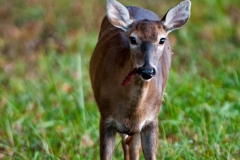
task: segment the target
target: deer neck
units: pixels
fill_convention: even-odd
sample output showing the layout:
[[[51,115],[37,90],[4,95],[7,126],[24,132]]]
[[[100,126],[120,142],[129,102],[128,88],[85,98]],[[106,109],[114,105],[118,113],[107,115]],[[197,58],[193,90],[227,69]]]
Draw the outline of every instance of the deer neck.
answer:
[[[147,82],[143,81],[139,75],[136,75],[136,76],[133,81],[131,86],[129,87],[131,87],[130,91],[131,97],[130,101],[131,105],[131,108],[136,109],[138,108],[139,109],[145,106],[145,103],[147,98],[147,94],[149,90],[150,86],[150,83],[152,82]]]

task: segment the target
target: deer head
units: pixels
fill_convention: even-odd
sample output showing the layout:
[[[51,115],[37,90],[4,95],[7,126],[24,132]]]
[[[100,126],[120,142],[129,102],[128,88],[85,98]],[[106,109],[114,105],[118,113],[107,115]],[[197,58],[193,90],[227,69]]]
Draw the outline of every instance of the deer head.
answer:
[[[162,19],[158,21],[144,20],[140,20],[138,21],[130,17],[129,12],[125,6],[115,0],[107,0],[107,17],[111,24],[125,32],[125,33],[129,39],[130,51],[131,55],[132,65],[134,69],[133,72],[138,73],[144,81],[148,81],[152,79],[156,74],[156,68],[160,58],[163,53],[164,47],[164,43],[167,37],[168,33],[181,27],[186,23],[190,16],[190,10],[191,2],[188,0],[183,1],[169,10]]]

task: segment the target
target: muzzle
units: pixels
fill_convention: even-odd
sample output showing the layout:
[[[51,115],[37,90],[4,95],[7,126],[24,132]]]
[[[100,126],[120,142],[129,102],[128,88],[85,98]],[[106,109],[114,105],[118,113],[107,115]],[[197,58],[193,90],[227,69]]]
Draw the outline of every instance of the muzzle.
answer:
[[[137,74],[138,73],[143,79],[144,80],[149,80],[154,77],[156,73],[154,68],[149,66],[150,67],[142,67],[138,68]]]
[[[138,74],[144,79],[142,80],[147,80],[145,81],[149,80],[154,77],[156,73],[154,68],[152,67],[143,67],[145,66],[138,68],[134,68],[127,76],[124,80],[122,84],[124,86],[128,85],[133,78],[134,78],[136,74]]]

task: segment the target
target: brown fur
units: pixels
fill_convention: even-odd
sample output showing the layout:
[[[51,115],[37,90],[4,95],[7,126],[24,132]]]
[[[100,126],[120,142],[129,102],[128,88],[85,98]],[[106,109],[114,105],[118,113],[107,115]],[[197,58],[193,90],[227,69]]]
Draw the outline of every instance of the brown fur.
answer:
[[[132,24],[131,31],[126,33],[110,24],[107,18],[105,17],[102,23],[98,42],[92,56],[90,64],[90,75],[95,98],[101,115],[100,127],[101,129],[100,134],[101,148],[107,147],[104,152],[101,150],[101,159],[111,159],[111,154],[113,151],[115,140],[115,136],[116,132],[134,136],[128,140],[129,147],[124,142],[123,145],[126,160],[133,156],[136,160],[139,154],[140,144],[131,140],[137,133],[141,137],[145,137],[142,141],[145,159],[153,159],[156,153],[158,125],[158,113],[161,107],[163,94],[167,80],[171,63],[171,59],[172,53],[170,43],[168,39],[166,41],[163,53],[157,61],[156,76],[148,82],[143,81],[139,75],[138,75],[132,80],[128,86],[121,86],[122,82],[129,72],[133,69],[132,56],[130,52],[128,36],[134,30],[138,32],[139,38],[143,41],[156,41],[158,31],[165,32],[156,15],[146,10],[140,9],[136,12],[144,13],[147,12],[148,17],[144,16],[140,17],[145,19],[139,19],[132,14],[131,13],[133,10],[137,10],[136,7],[128,8],[128,9],[132,17],[140,21],[137,21]],[[149,149],[153,153],[147,153]],[[150,145],[146,146],[146,143],[151,143]]]

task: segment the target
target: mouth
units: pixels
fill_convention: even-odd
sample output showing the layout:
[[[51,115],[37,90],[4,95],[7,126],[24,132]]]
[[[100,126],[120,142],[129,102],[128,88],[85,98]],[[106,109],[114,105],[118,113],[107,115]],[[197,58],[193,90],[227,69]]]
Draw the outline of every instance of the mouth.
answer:
[[[133,79],[138,72],[138,69],[136,68],[134,68],[127,76],[124,80],[122,84],[124,86],[128,85],[132,79]]]
[[[122,84],[124,86],[128,85],[131,81],[136,75],[137,74],[139,74],[144,81],[150,81],[155,75],[155,69],[151,68],[145,68],[139,67],[141,68],[135,68],[127,75]]]

